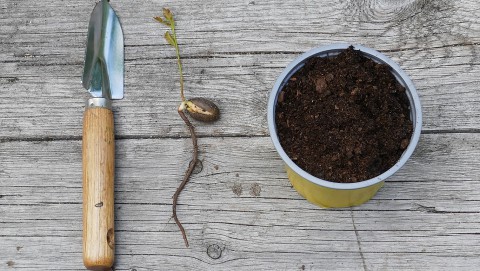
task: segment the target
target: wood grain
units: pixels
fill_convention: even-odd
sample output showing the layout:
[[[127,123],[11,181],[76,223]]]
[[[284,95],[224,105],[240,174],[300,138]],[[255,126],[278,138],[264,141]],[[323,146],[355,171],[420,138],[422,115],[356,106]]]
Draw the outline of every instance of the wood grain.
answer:
[[[83,186],[83,260],[85,267],[91,270],[105,270],[111,267],[114,261],[115,247],[114,216],[114,194],[115,160],[114,123],[113,113],[110,109],[98,107],[86,108],[84,116],[82,144]]]
[[[476,1],[328,1],[310,1],[300,4],[294,1],[231,1],[228,5],[213,1],[180,1],[160,3],[153,1],[135,2],[118,0],[112,3],[121,18],[125,34],[126,54],[125,99],[114,103],[119,137],[172,137],[188,135],[175,111],[179,103],[178,77],[174,53],[161,38],[165,29],[151,18],[160,13],[163,5],[170,6],[178,17],[178,33],[186,74],[186,93],[188,97],[200,96],[215,99],[224,114],[219,123],[198,128],[199,135],[235,135],[264,136],[268,134],[265,116],[266,98],[276,78],[287,64],[301,53],[316,46],[339,42],[359,43],[379,50],[399,63],[412,78],[420,93],[424,108],[425,131],[479,131],[480,115],[476,106],[480,99],[477,91],[480,69],[478,55],[480,9]],[[0,16],[2,45],[0,49],[0,62],[3,66],[0,82],[0,138],[80,138],[83,101],[88,96],[80,85],[88,20],[94,1],[67,4],[58,0],[43,4],[33,1],[23,2],[7,1]]]
[[[114,102],[116,144],[115,191],[116,271],[171,270],[475,270],[480,264],[480,134],[479,87],[480,3],[474,0],[407,0],[283,1],[261,0],[222,1],[117,1],[110,1],[120,17],[125,37],[125,99]],[[87,95],[80,83],[89,15],[96,1],[32,1],[0,0],[0,270],[84,270],[82,259],[82,116]],[[416,85],[422,102],[424,130],[416,152],[403,168],[393,176],[372,200],[359,207],[343,209],[320,209],[301,198],[292,188],[285,175],[283,165],[269,140],[266,118],[267,97],[277,77],[288,63],[303,52],[317,46],[337,42],[362,44],[380,51],[400,64]],[[179,199],[178,214],[186,229],[192,247],[185,249],[179,232],[171,217],[171,198],[189,162],[191,147],[188,132],[176,112],[180,99],[175,53],[163,40],[164,27],[153,20],[164,6],[171,7],[178,21],[178,37],[184,61],[187,97],[205,97],[215,101],[223,112],[220,121],[209,125],[193,122],[199,135],[200,157],[203,167],[193,178]]]
[[[305,265],[306,270],[359,270],[365,265],[367,270],[420,270],[426,266],[436,270],[467,270],[478,264],[480,240],[478,233],[480,192],[478,134],[425,134],[411,160],[398,173],[388,180],[384,188],[367,204],[351,209],[320,209],[304,200],[291,188],[284,171],[283,164],[275,152],[269,138],[200,138],[199,143],[203,169],[195,175],[180,198],[178,214],[184,224],[191,243],[190,249],[186,249],[176,226],[171,218],[171,197],[179,183],[190,158],[190,139],[130,139],[117,141],[115,194],[116,218],[116,270],[248,270],[255,268],[262,270],[296,270]],[[61,270],[78,270],[82,268],[80,244],[81,228],[81,183],[80,157],[81,142],[65,140],[41,142],[5,142],[1,144],[0,161],[4,169],[0,178],[0,207],[2,230],[0,239],[5,245],[1,248],[6,261],[13,261],[21,269],[45,269],[52,259]],[[47,258],[35,259],[40,250]]]

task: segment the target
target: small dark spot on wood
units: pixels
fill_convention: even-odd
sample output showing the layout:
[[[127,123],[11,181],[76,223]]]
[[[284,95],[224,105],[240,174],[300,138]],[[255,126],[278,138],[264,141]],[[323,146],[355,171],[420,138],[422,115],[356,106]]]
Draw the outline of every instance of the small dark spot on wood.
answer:
[[[15,263],[12,261],[7,261],[6,263],[8,267],[13,267]]]
[[[17,77],[11,77],[7,79],[7,82],[12,83],[14,83],[18,81],[20,79]]]
[[[236,172],[235,177],[239,177],[239,174],[237,173]]]
[[[95,204],[95,208],[96,207],[98,208],[103,207],[103,202],[98,202],[100,203]]]
[[[39,56],[34,54],[28,53],[15,53],[14,56],[15,57],[31,58],[35,58]]]
[[[115,243],[114,231],[113,228],[110,228],[107,232],[107,240],[108,246],[112,249],[114,249]]]
[[[192,172],[193,174],[197,174],[201,172],[202,172],[203,168],[203,162],[201,160],[197,160],[197,162]]]
[[[130,271],[137,271],[137,269],[133,268],[131,268]]]
[[[120,210],[122,207],[120,206],[116,209]]]
[[[253,183],[251,186],[250,191],[250,195],[257,197],[260,196],[261,190],[261,188],[259,184],[257,183]]]
[[[416,206],[414,210],[426,213],[440,213],[438,214],[446,213],[446,211],[440,211],[436,209],[436,207],[425,206],[420,204],[415,204]]]
[[[212,244],[208,246],[207,250],[207,254],[210,258],[215,259],[219,259],[222,255],[222,248],[217,244]]]
[[[214,167],[215,170],[218,170],[219,168],[218,164],[217,166],[216,164]]]
[[[241,196],[242,194],[243,189],[241,185],[242,184],[235,183],[232,188],[233,193],[238,196]]]
[[[305,270],[305,265],[302,265],[300,269],[303,270]]]
[[[251,1],[250,0],[249,5],[255,5],[255,1]]]
[[[206,70],[205,69],[201,69],[200,74],[205,74]]]
[[[24,247],[20,246],[18,246],[16,247],[17,251],[19,251]]]

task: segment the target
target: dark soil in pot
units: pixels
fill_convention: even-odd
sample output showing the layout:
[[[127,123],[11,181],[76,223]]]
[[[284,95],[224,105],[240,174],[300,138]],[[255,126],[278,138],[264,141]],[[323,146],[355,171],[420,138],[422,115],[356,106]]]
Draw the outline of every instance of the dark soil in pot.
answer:
[[[276,110],[276,124],[280,143],[287,154],[298,166],[316,177],[333,182],[358,182],[378,176],[390,168],[397,162],[409,143],[414,128],[410,119],[410,105],[403,86],[398,83],[387,65],[376,63],[351,47],[337,56],[330,58],[315,57],[308,60],[302,68],[291,77],[279,95]]]

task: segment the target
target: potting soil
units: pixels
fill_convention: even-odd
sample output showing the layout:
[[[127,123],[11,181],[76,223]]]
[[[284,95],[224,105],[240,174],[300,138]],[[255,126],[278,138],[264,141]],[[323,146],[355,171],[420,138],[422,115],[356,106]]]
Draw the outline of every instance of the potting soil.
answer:
[[[303,67],[291,77],[279,95],[276,110],[276,124],[280,143],[287,154],[298,166],[316,177],[333,182],[358,182],[378,176],[393,166],[407,147],[412,134],[413,128],[409,115],[409,101],[404,87],[398,83],[387,65],[376,63],[351,47],[333,58],[310,58]]]

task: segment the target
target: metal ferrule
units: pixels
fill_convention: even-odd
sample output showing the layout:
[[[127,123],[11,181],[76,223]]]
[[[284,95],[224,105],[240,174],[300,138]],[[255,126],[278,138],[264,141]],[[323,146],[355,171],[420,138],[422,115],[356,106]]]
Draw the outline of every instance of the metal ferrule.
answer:
[[[110,99],[99,97],[95,97],[87,100],[86,104],[86,108],[94,108],[98,107],[110,109],[112,108],[112,104]]]

